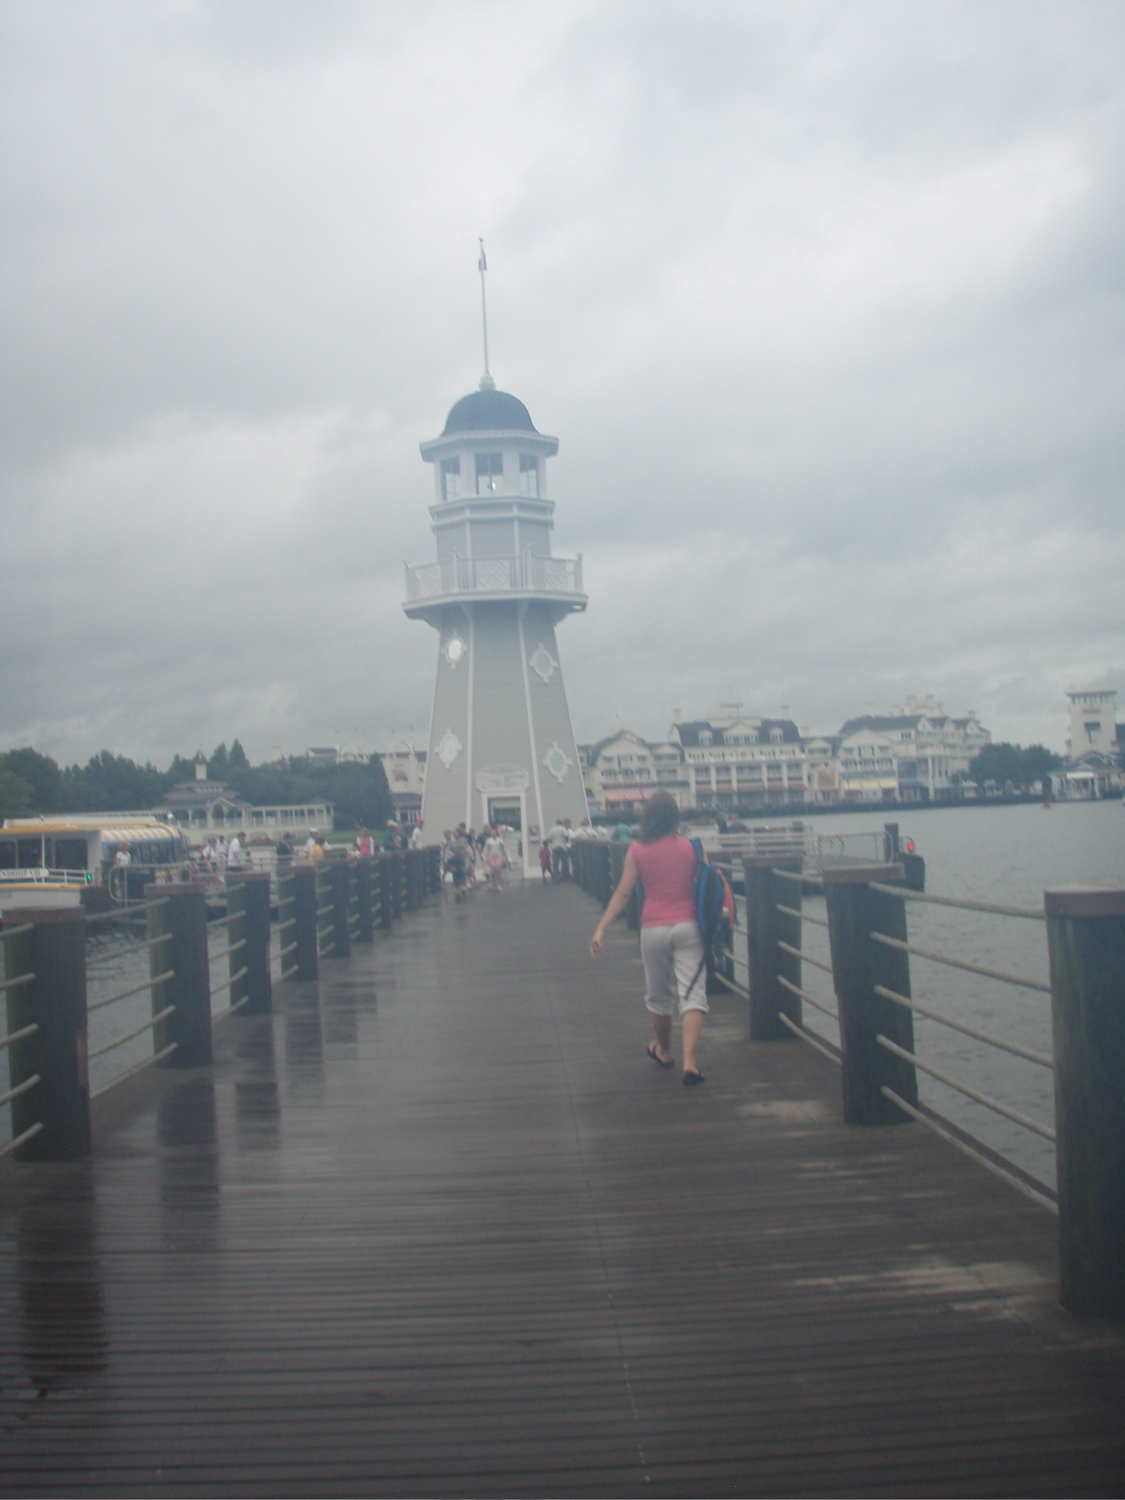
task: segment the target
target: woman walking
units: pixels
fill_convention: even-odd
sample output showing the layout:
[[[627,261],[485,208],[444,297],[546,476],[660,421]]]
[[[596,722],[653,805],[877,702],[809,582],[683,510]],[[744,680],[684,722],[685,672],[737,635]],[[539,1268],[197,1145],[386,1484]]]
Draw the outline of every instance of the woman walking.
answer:
[[[486,827],[484,831],[485,837],[483,852],[490,882],[489,889],[497,893],[502,892],[502,879],[503,871],[508,862],[506,848],[497,828]]]
[[[680,811],[672,795],[659,790],[645,804],[638,841],[631,844],[626,854],[622,876],[594,932],[589,949],[594,957],[604,950],[604,931],[625,907],[639,877],[644,885],[644,902],[641,927],[641,953],[646,982],[646,1006],[651,1015],[654,1037],[647,1050],[653,1061],[666,1069],[675,1066],[670,1048],[672,1017],[678,1000],[682,1029],[684,1086],[704,1083],[695,1058],[707,1006],[704,952],[698,927],[693,890],[697,856],[689,839],[678,835]]]

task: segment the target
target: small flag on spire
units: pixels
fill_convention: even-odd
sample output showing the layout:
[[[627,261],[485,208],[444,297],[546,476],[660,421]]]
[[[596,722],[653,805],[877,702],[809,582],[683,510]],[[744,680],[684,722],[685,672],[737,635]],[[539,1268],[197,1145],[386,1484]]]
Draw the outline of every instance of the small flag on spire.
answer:
[[[478,264],[478,271],[483,272],[487,271],[487,262],[483,243],[483,239],[479,239],[480,250]]]

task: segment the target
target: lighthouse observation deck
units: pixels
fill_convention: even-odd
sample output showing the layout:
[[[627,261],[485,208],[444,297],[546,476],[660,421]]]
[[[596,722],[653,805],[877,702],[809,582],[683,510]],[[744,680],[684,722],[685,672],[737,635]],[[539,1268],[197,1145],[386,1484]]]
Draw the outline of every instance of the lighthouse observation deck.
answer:
[[[406,567],[406,598],[403,607],[409,617],[424,616],[431,609],[464,600],[486,602],[491,600],[538,599],[551,603],[566,613],[585,610],[588,598],[583,590],[582,559],[538,555],[528,549],[518,554],[470,558],[455,555],[432,563]]]

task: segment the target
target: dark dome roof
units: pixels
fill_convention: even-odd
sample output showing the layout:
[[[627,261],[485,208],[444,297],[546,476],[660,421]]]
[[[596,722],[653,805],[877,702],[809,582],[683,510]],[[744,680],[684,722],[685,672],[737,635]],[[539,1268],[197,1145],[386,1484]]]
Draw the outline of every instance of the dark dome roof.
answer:
[[[520,430],[536,432],[527,408],[519,399],[508,393],[497,390],[476,390],[458,400],[449,412],[442,436],[460,432],[499,430]]]

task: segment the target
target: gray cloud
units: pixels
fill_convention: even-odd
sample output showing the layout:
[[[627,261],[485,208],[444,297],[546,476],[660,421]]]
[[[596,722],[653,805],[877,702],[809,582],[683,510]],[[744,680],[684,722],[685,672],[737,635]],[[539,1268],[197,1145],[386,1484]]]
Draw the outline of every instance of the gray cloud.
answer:
[[[615,713],[648,735],[664,732],[674,705],[698,715],[731,698],[827,730],[861,707],[932,690],[954,711],[973,706],[1000,737],[1063,743],[1065,687],[1097,676],[1125,688],[1121,439],[1125,17],[1114,3],[562,3],[27,3],[1,10],[4,245],[0,594],[4,632],[0,746],[22,742],[81,760],[102,745],[159,760],[238,734],[254,756],[338,737],[372,746],[427,726],[436,641],[401,615],[401,563],[429,558],[430,475],[416,449],[480,373],[475,235],[488,235],[493,371],[562,442],[552,469],[557,551],[584,553],[591,608],[559,635],[578,735],[599,736]]]

